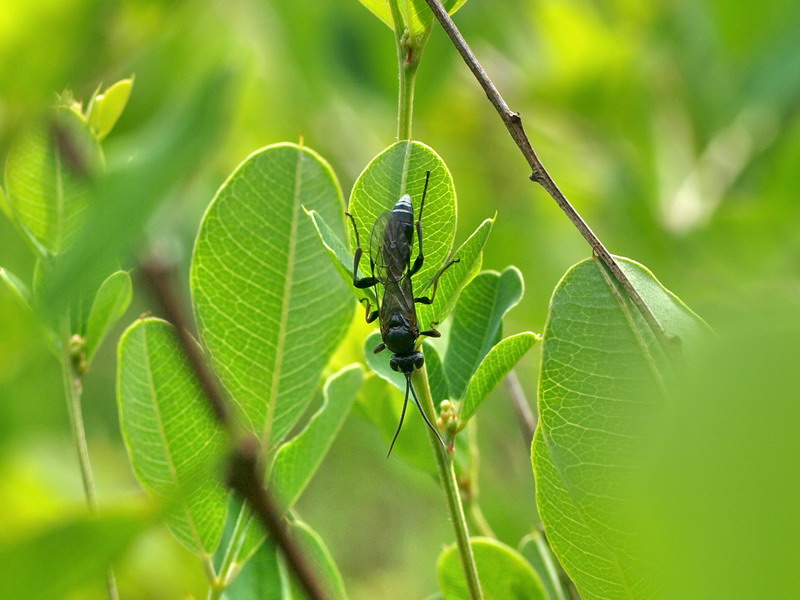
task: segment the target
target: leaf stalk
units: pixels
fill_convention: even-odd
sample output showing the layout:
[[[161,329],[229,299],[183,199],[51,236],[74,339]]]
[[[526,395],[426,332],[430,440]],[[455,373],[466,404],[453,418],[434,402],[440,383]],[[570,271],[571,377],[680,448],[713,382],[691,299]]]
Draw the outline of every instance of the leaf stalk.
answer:
[[[465,575],[470,600],[484,600],[476,565],[470,542],[468,528],[454,469],[451,455],[441,444],[434,431],[426,430],[433,450],[438,472],[446,496],[451,517],[456,535],[456,541]],[[434,406],[426,369],[424,366],[413,373],[414,383],[417,390],[423,407],[430,417],[435,414]]]

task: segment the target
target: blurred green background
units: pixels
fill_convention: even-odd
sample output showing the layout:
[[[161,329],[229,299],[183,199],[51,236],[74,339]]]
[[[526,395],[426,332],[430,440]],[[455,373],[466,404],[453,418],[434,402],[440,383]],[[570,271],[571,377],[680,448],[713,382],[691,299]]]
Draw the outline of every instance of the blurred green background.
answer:
[[[713,326],[751,320],[779,305],[795,316],[800,289],[800,117],[800,45],[797,40],[800,4],[793,0],[752,3],[681,0],[471,0],[456,16],[458,24],[513,109],[521,113],[535,147],[554,178],[612,252],[639,260]],[[394,140],[396,121],[396,61],[393,34],[356,0],[187,2],[82,0],[0,1],[0,157],[25,125],[37,120],[65,88],[87,100],[97,87],[136,74],[130,104],[105,145],[109,160],[126,152],[165,115],[180,113],[193,91],[221,70],[231,75],[223,135],[162,202],[136,244],[141,250],[154,243],[175,257],[185,275],[199,218],[221,182],[249,153],[269,143],[301,140],[330,160],[347,195],[352,183],[371,158]],[[459,241],[496,210],[499,216],[485,253],[485,269],[517,264],[526,278],[526,296],[506,321],[506,332],[543,329],[549,295],[567,267],[588,255],[586,244],[546,194],[528,181],[526,165],[494,112],[441,31],[436,27],[419,70],[413,135],[438,151],[452,171],[459,197]],[[353,599],[424,597],[436,591],[434,560],[453,534],[434,480],[397,460],[384,460],[385,446],[375,429],[353,416],[300,504],[300,513],[327,540]],[[79,472],[71,441],[58,367],[38,335],[36,323],[3,288],[0,295],[0,542],[83,511]],[[537,523],[530,460],[505,392],[499,388],[481,411],[479,441],[482,453],[481,496],[484,513],[501,540],[513,546]],[[115,342],[108,340],[86,381],[84,408],[101,506],[140,497],[121,441],[114,398]],[[199,563],[161,528],[141,537],[117,572],[124,598],[175,598],[204,592],[204,578]],[[34,259],[8,222],[0,218],[0,264],[29,281]],[[532,354],[516,369],[532,401],[535,397],[538,353]],[[148,298],[138,294],[126,322],[152,307]],[[357,358],[358,343],[343,347],[341,361]],[[78,597],[103,597],[100,581]]]

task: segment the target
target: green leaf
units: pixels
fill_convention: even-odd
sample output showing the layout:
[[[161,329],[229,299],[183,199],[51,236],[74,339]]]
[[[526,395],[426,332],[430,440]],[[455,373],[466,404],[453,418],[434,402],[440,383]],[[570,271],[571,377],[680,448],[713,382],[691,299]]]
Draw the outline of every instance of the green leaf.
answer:
[[[284,510],[291,508],[304,489],[319,466],[342,426],[349,412],[363,381],[363,374],[360,365],[352,365],[343,369],[329,378],[323,390],[324,396],[322,405],[312,417],[305,428],[294,438],[282,446],[277,453],[271,471],[271,488]]]
[[[433,22],[433,15],[425,0],[396,0],[406,28],[416,35],[422,33]],[[394,0],[360,0],[362,4],[392,29],[395,29],[389,2]],[[461,8],[468,0],[443,0],[442,3],[451,15]]]
[[[217,192],[202,221],[192,258],[191,285],[199,330],[221,378],[232,397],[248,429],[260,436],[268,448],[275,448],[302,415],[319,384],[322,370],[345,333],[354,312],[348,291],[319,243],[313,224],[303,213],[303,208],[317,211],[339,236],[344,234],[344,211],[340,188],[328,164],[313,151],[293,144],[279,144],[257,151],[242,163]]]
[[[70,109],[58,108],[52,122],[35,127],[19,136],[8,155],[5,174],[7,208],[14,216],[15,223],[38,249],[58,255],[71,243],[83,222],[90,195],[89,182],[98,173],[103,161],[100,146],[81,117]]]
[[[370,235],[376,221],[385,211],[390,211],[403,194],[410,193],[414,205],[415,218],[419,218],[419,209],[427,171],[431,172],[424,213],[422,217],[425,258],[424,265],[413,279],[415,290],[422,290],[444,264],[452,249],[456,226],[456,195],[451,175],[442,159],[429,147],[421,143],[404,141],[394,144],[375,157],[361,174],[354,185],[350,200],[349,209],[358,228],[365,256],[362,260],[369,264]],[[420,310],[420,322],[424,329],[428,327],[424,312]],[[355,238],[351,231],[351,247],[355,247]],[[415,233],[414,248],[417,243]]]
[[[86,335],[86,354],[88,362],[90,363],[108,331],[123,316],[131,301],[132,295],[132,285],[130,275],[125,271],[117,271],[108,277],[101,286],[96,295],[88,317]]]
[[[521,300],[524,288],[522,276],[516,267],[508,267],[501,273],[486,271],[477,275],[461,294],[456,306],[444,363],[451,399],[462,399],[466,393],[469,382],[483,359],[499,339],[503,316]]]
[[[416,304],[418,318],[424,329],[434,322],[439,323],[443,322],[453,309],[462,290],[476,275],[480,269],[482,261],[482,252],[493,226],[495,219],[486,219],[458,249],[452,256],[460,261],[454,264],[445,271],[439,279],[437,292],[432,305]],[[419,288],[415,294],[429,296],[433,291],[431,285],[426,285]],[[425,281],[420,279],[415,276],[416,281]]]
[[[325,597],[334,600],[346,600],[347,597],[342,577],[330,553],[321,537],[309,525],[296,520],[291,523],[290,533],[299,547],[323,590],[327,592]],[[289,577],[289,571],[281,556],[282,573],[284,578],[284,599],[289,600],[305,600],[307,597],[293,577]]]
[[[27,285],[12,273],[6,269],[0,267],[0,281],[4,282],[11,293],[26,306],[31,307],[31,294]]]
[[[519,551],[533,567],[540,579],[546,592],[546,597],[550,600],[569,600],[568,592],[564,590],[554,561],[543,535],[537,531],[524,537],[519,543]]]
[[[169,503],[167,522],[176,538],[192,551],[204,555],[212,555],[223,533],[227,502],[227,492],[220,482],[216,467],[225,442],[224,437],[204,399],[193,373],[180,349],[172,326],[162,320],[146,319],[132,324],[120,338],[118,355],[117,393],[121,427],[130,459],[138,479],[152,495]]]
[[[406,382],[405,376],[402,373],[392,370],[389,365],[389,361],[391,356],[391,351],[384,349],[381,353],[375,354],[374,349],[382,343],[380,332],[374,332],[365,339],[364,353],[365,359],[367,364],[376,374],[402,392],[405,392]]]
[[[2,187],[0,187],[0,209],[12,223],[15,221],[11,208],[6,198],[5,193]]]
[[[516,550],[493,539],[475,537],[470,540],[483,593],[484,600],[547,600],[541,581],[531,567]],[[470,596],[464,574],[458,548],[454,545],[445,549],[438,559],[437,569],[440,587],[446,600],[469,600]]]
[[[152,521],[152,515],[142,513],[120,512],[96,517],[81,518],[54,525],[24,540],[8,542],[0,545],[0,560],[3,575],[0,579],[0,597],[11,599],[61,600],[67,597],[81,597],[76,594],[90,581],[102,582],[111,563],[120,558],[135,539]]]
[[[442,401],[449,397],[448,385],[442,362],[437,349],[431,342],[425,340],[422,346],[425,359],[425,366],[427,373],[433,401],[437,411],[438,411]]]
[[[575,265],[564,277],[554,292],[544,336],[539,391],[539,423],[533,445],[533,462],[537,485],[537,504],[553,551],[577,586],[583,598],[649,598],[652,591],[643,581],[635,547],[638,541],[636,532],[619,528],[613,516],[626,513],[632,500],[623,493],[632,477],[637,477],[634,469],[641,436],[662,413],[674,375],[649,327],[600,262],[593,258]],[[679,336],[686,351],[707,331],[702,321],[639,264],[620,257],[620,265],[669,335]]]
[[[307,212],[324,247],[334,265],[348,288],[359,302],[365,297],[369,299],[372,305],[376,305],[376,299],[375,288],[358,289],[353,284],[353,275],[354,253],[348,249],[342,239],[335,234],[320,215],[312,210]],[[362,260],[359,271],[361,277],[368,275],[363,269],[369,265],[368,260]]]
[[[89,124],[98,140],[103,140],[113,128],[127,104],[133,85],[133,77],[118,81],[105,90],[102,94],[96,96],[91,103],[87,116]]]
[[[508,373],[525,353],[530,349],[537,340],[537,335],[529,331],[506,338],[493,347],[482,361],[469,382],[465,398],[460,412],[461,428],[471,418],[481,403],[495,387]]]

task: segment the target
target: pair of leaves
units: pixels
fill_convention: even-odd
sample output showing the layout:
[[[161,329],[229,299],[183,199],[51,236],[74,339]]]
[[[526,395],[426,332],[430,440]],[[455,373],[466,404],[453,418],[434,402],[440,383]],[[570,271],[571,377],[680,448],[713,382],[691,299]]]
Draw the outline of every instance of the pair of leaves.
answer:
[[[501,273],[486,271],[475,277],[460,296],[455,310],[446,352],[443,363],[449,398],[462,401],[459,417],[462,428],[474,414],[478,407],[491,391],[536,341],[538,336],[530,332],[521,333],[501,340],[502,320],[506,313],[520,301],[524,292],[523,277],[516,267],[508,267]]]
[[[493,539],[476,537],[470,540],[483,595],[486,600],[549,600],[539,577],[529,563],[515,550]],[[470,596],[458,549],[455,545],[445,549],[439,558],[437,568],[440,587],[444,600],[469,600]]]
[[[433,15],[425,0],[360,0],[368,9],[393,30],[397,28],[402,32],[403,27],[414,35],[418,35],[430,27],[433,20]],[[441,3],[449,13],[453,14],[463,6],[467,0],[445,0]],[[395,2],[403,20],[402,28],[394,24],[390,2]]]
[[[279,144],[254,153],[223,184],[203,218],[195,247],[191,271],[191,284],[200,335],[244,425],[274,451],[304,412],[316,391],[323,370],[354,313],[350,297],[316,238],[315,230],[302,211],[305,206],[318,212],[341,236],[344,232],[343,204],[340,189],[328,165],[314,152],[293,144]],[[219,433],[187,368],[168,325],[153,319],[135,322],[120,342],[118,392],[122,425],[137,474],[145,486],[158,495],[176,496],[183,501],[181,515],[172,517],[171,527],[182,542],[200,554],[212,555],[222,535],[227,499],[214,473],[194,477],[192,469],[213,467],[219,451]],[[271,486],[287,510],[302,491],[336,435],[361,384],[361,370],[350,367],[332,377],[325,389],[326,401],[301,434],[278,451]],[[148,464],[148,457],[167,454],[178,444],[187,457],[179,466],[163,460]],[[186,521],[203,534],[192,536]],[[161,366],[170,365],[168,378]],[[252,550],[261,538],[253,536]],[[159,343],[144,343],[151,338]]]
[[[577,586],[583,598],[648,598],[654,593],[643,578],[636,530],[619,527],[632,502],[624,493],[636,475],[634,467],[643,433],[660,417],[674,373],[659,344],[645,321],[598,260],[592,258],[573,267],[558,285],[552,298],[544,338],[539,390],[539,423],[533,445],[533,463],[537,486],[537,503],[552,549]],[[626,259],[618,259],[623,269],[668,334],[678,336],[687,350],[706,330],[702,321],[653,277],[643,266]]]

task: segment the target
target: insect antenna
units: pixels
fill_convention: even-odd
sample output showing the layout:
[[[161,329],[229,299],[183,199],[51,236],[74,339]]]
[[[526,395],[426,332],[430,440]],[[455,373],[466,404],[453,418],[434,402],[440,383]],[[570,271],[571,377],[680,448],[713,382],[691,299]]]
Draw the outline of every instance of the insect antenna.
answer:
[[[387,460],[391,454],[393,448],[400,432],[403,423],[408,401],[410,381],[407,376],[407,385],[405,393],[405,397],[400,419],[398,426],[391,443],[389,450],[387,454]]]
[[[419,218],[421,219],[428,187],[431,171],[426,171],[426,177],[422,196],[420,208]]]
[[[414,401],[422,416],[428,426],[434,433],[444,448],[446,446],[439,433],[435,426],[430,422],[425,412],[422,407],[416,394],[412,383],[411,382],[411,374],[406,372],[407,388],[407,392],[409,388],[410,388]]]

